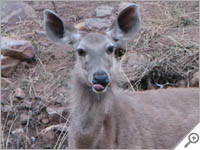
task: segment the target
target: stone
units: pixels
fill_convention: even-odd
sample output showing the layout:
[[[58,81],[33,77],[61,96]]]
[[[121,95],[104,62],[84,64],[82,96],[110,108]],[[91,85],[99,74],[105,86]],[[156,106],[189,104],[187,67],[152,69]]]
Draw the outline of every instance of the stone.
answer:
[[[24,109],[31,109],[32,105],[32,102],[31,102],[27,100],[26,100],[21,104],[21,108]]]
[[[8,112],[13,112],[13,111],[12,107],[8,105],[3,105],[5,106],[1,106],[1,112],[7,113]]]
[[[23,90],[21,88],[17,88],[16,90],[15,88],[15,97],[20,99],[24,99],[25,98],[25,94]]]
[[[14,24],[22,20],[27,20],[36,18],[36,13],[32,7],[27,4],[23,2],[17,1],[3,1],[1,4],[1,19],[2,17],[1,23],[4,24]]]
[[[2,55],[7,56],[14,57],[12,58],[23,60],[29,60],[34,58],[35,54],[36,51],[31,42],[25,40],[21,40],[13,39],[6,37],[2,37],[1,40],[1,49]]]
[[[44,38],[45,37],[46,39],[46,35],[47,36],[45,31],[42,31],[36,30],[35,33],[39,38]]]
[[[29,119],[29,116],[25,114],[21,114],[20,117],[20,121],[21,125],[25,125]]]
[[[111,26],[111,21],[109,19],[103,18],[90,18],[85,20],[86,28],[88,30],[92,30],[99,29],[97,30],[105,29]]]
[[[4,77],[9,77],[15,70],[17,66],[20,62],[20,60],[12,58],[13,57],[5,56],[1,55],[1,75]],[[2,86],[4,87],[4,83]]]
[[[55,106],[51,105],[53,106],[48,106],[46,109],[46,110],[48,114],[48,118],[49,118],[51,122],[56,122],[61,120],[65,120],[66,122],[67,118],[65,112],[64,113],[65,107],[57,106]]]
[[[50,139],[51,141],[54,140],[55,134],[52,130],[47,131],[49,132],[42,133],[39,135],[43,140],[41,141],[47,141],[47,143]]]
[[[41,122],[44,124],[47,124],[51,121],[47,118],[43,118],[42,120],[41,118]]]
[[[25,133],[24,132],[23,128],[18,128],[13,131],[10,133],[17,135]]]
[[[47,113],[50,115],[59,114],[57,113],[61,114],[62,114],[62,113],[64,109],[64,107],[56,106],[55,106],[51,105],[53,106],[48,106],[46,109]]]
[[[96,17],[103,17],[110,16],[112,14],[113,8],[113,7],[103,5],[98,7],[97,7],[95,11]]]

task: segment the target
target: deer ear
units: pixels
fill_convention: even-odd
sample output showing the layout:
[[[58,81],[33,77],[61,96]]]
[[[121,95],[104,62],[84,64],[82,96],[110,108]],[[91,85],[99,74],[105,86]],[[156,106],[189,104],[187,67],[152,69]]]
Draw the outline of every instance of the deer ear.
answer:
[[[53,11],[49,10],[45,10],[43,14],[44,14],[44,25],[46,32],[47,35],[50,40],[56,43],[61,44],[67,43],[68,44],[73,44],[77,42],[80,38],[80,35],[73,26],[69,25],[63,23],[62,19],[56,14]]]
[[[116,40],[120,40],[130,38],[137,32],[140,26],[141,22],[140,14],[139,13],[138,6],[134,4],[132,4],[128,6],[121,11],[118,16],[114,23],[111,27],[107,33],[112,37],[112,39]]]

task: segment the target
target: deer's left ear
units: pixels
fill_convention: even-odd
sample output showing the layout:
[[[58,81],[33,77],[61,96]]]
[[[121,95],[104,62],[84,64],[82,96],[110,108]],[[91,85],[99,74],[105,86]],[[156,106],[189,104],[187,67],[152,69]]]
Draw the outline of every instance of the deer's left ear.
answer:
[[[133,4],[132,4],[128,6],[121,11],[118,16],[114,23],[107,32],[111,37],[112,39],[117,40],[125,40],[132,37],[138,30],[140,26],[141,22],[140,14],[139,13],[139,9],[137,5]]]

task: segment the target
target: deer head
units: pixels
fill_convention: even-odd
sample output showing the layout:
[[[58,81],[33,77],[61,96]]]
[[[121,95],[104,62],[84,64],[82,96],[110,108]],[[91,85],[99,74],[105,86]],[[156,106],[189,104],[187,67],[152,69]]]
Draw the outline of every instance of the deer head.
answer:
[[[71,44],[76,52],[77,58],[76,66],[80,73],[81,82],[89,87],[96,93],[102,93],[106,92],[112,82],[111,73],[115,67],[116,63],[115,53],[118,47],[119,42],[123,42],[134,35],[138,30],[140,26],[141,21],[137,5],[133,4],[128,6],[121,11],[112,25],[112,26],[103,33],[92,32],[88,33],[84,33],[75,29],[72,25],[65,24],[59,16],[50,10],[44,10],[44,21],[46,33],[49,39],[56,43],[65,44]]]

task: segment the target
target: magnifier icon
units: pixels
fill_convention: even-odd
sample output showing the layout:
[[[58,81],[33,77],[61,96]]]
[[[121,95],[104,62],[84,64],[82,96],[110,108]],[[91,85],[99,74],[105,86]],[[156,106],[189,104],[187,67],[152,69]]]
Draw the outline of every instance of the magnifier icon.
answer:
[[[190,143],[197,143],[199,140],[199,135],[196,133],[192,133],[188,136],[188,141],[189,139],[188,143],[185,143],[187,144],[183,147],[187,148]]]

